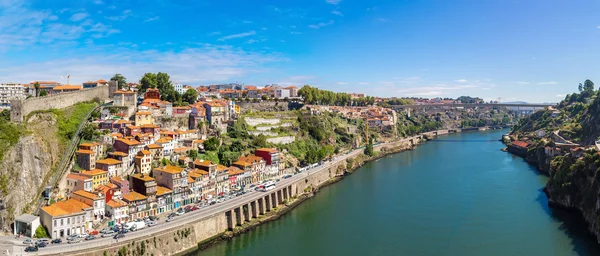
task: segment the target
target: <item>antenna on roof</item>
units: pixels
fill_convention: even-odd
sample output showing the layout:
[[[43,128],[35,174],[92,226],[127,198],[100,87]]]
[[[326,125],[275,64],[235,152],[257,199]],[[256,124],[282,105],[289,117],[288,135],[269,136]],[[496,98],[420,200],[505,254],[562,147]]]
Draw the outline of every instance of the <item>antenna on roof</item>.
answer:
[[[69,74],[66,76],[67,79],[67,85],[71,84],[70,83],[70,74]],[[62,76],[60,77],[64,79],[65,78],[65,76]]]

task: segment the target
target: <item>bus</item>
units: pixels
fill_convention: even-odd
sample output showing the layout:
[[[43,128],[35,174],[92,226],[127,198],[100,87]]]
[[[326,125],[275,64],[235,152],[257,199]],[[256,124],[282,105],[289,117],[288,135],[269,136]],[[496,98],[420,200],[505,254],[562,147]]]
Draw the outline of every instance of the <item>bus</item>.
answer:
[[[271,184],[265,185],[262,189],[263,192],[265,192],[275,189],[275,184],[273,183]]]

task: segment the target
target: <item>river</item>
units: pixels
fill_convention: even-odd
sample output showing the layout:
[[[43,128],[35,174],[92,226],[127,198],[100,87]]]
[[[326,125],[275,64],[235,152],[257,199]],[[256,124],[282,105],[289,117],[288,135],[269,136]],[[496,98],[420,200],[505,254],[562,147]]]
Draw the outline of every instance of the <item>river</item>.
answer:
[[[365,165],[338,183],[324,188],[313,198],[305,202],[278,220],[259,227],[252,231],[203,251],[189,254],[203,256],[220,255],[250,256],[281,255],[294,256],[321,255],[528,255],[600,255],[600,248],[585,229],[585,225],[573,214],[551,209],[547,205],[547,198],[542,190],[548,178],[539,173],[522,159],[501,151],[503,145],[497,141],[506,130],[501,131],[473,132],[444,136],[420,146],[415,150],[392,155]]]

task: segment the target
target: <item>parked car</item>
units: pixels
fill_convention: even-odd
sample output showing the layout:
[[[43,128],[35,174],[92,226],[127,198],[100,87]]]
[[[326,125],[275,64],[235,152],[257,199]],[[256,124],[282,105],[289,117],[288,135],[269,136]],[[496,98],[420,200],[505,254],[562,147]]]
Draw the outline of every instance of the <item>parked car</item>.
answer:
[[[195,211],[199,209],[199,206],[195,205],[197,206],[193,206],[191,209],[191,211]]]
[[[125,236],[125,234],[121,233],[117,234],[112,238],[117,239],[124,238]]]
[[[166,222],[170,222],[174,220],[174,218],[172,217],[168,217],[166,220]]]
[[[120,233],[125,234],[129,232],[131,230],[127,229],[123,229],[118,232],[116,233]]]
[[[70,240],[69,241],[68,243],[70,244],[79,243],[81,242],[81,239],[79,238],[75,238]]]
[[[46,238],[41,238],[37,240],[36,239],[35,244],[36,246],[41,243],[46,243],[46,244],[50,243],[50,239]]]
[[[99,234],[100,233],[96,230],[93,230],[89,232],[88,235],[93,235],[94,236]]]
[[[32,239],[25,239],[23,242],[23,244],[31,245],[35,243],[34,242]]]
[[[41,248],[43,248],[47,246],[47,243],[44,241],[38,243],[37,242],[36,247]]]
[[[61,244],[62,243],[62,239],[58,238],[53,240],[50,242],[53,244]]]
[[[282,177],[285,179],[292,177],[292,176],[293,175],[289,174]]]
[[[108,237],[112,236],[117,232],[110,230],[112,231],[108,231],[102,234],[101,237]]]
[[[211,205],[217,204],[216,203],[216,201],[212,201],[208,204]]]
[[[158,221],[159,219],[159,217],[155,216],[150,216],[150,220],[154,221]]]
[[[182,209],[179,209],[176,213],[176,215],[180,216],[184,214],[186,212]]]
[[[112,228],[108,227],[104,228],[100,231],[101,234],[115,229],[115,228],[119,228],[118,227],[117,225],[113,226]]]
[[[34,246],[29,246],[25,248],[25,252],[37,252],[38,250],[38,248]]]
[[[149,221],[145,224],[149,227],[151,227],[156,225],[157,223],[154,221]]]
[[[94,240],[96,237],[92,235],[89,235],[85,237],[86,242],[87,241],[92,240]]]
[[[68,241],[78,238],[78,234],[73,234],[69,236],[67,238]]]

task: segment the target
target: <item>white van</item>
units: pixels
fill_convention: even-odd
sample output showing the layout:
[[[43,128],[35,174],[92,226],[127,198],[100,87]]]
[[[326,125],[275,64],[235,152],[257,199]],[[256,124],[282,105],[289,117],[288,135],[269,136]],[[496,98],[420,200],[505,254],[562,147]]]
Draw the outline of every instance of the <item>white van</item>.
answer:
[[[262,191],[265,192],[275,189],[275,185],[274,184],[270,184],[265,186],[264,187]]]

